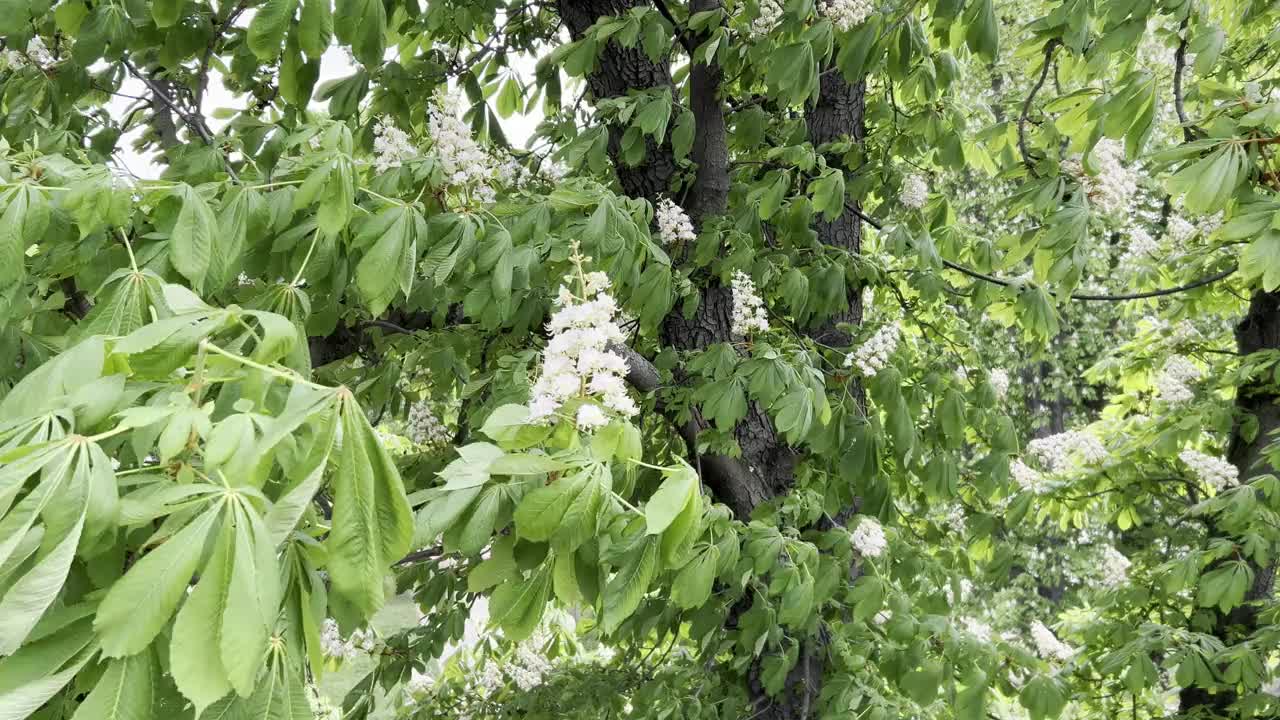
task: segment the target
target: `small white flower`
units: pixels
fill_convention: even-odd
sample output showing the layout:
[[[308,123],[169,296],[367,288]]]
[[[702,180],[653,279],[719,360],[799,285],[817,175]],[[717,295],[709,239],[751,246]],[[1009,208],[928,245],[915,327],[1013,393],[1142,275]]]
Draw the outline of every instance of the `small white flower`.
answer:
[[[601,408],[597,405],[588,403],[581,406],[578,410],[576,418],[576,423],[580,430],[587,432],[593,431],[608,424],[609,420],[607,416]]]
[[[696,239],[696,234],[690,219],[683,209],[668,198],[662,198],[656,207],[655,218],[658,227],[660,239],[663,245],[669,246],[681,241],[690,241]]]
[[[758,0],[759,14],[751,23],[751,36],[756,39],[767,37],[781,20],[783,9],[779,0]]]
[[[432,448],[447,444],[452,436],[448,429],[435,414],[428,403],[424,401],[418,401],[410,406],[406,426],[406,435],[415,445]]]
[[[769,325],[764,305],[751,278],[741,270],[736,270],[732,279],[733,312],[732,317],[732,332],[736,335],[746,336],[754,332],[768,332]]]
[[[1010,385],[1010,377],[1008,371],[1003,369],[996,369],[991,371],[989,381],[998,399],[1002,399],[1007,395]]]
[[[1033,492],[1040,492],[1042,488],[1042,483],[1043,479],[1040,473],[1027,465],[1021,459],[1015,459],[1010,464],[1010,472],[1016,484],[1023,490],[1027,490]]]
[[[1052,631],[1038,620],[1033,622],[1030,629],[1033,640],[1040,655],[1046,659],[1069,660],[1074,654],[1075,650],[1057,638]]]
[[[887,547],[887,539],[879,522],[869,517],[863,517],[850,535],[853,546],[863,557],[879,557]]]
[[[1104,461],[1108,455],[1104,445],[1093,435],[1080,431],[1070,430],[1058,434],[1032,440],[1027,446],[1028,451],[1038,459],[1043,467],[1053,473],[1063,472],[1072,468],[1076,462],[1083,466],[1096,465]]]
[[[1117,215],[1128,212],[1135,191],[1138,178],[1135,171],[1123,165],[1124,147],[1120,142],[1105,137],[1092,150],[1092,165],[1097,168],[1096,174],[1090,175],[1085,172],[1083,164],[1078,158],[1064,161],[1062,165],[1064,171],[1077,178],[1084,193],[1095,208],[1104,215]]]
[[[1192,449],[1186,449],[1179,453],[1179,458],[1201,481],[1220,492],[1239,483],[1239,472],[1237,467],[1223,459],[1211,456]]]
[[[905,177],[899,192],[899,202],[905,207],[912,209],[921,209],[927,201],[929,190],[927,182],[921,174],[913,174]]]
[[[1155,389],[1156,396],[1163,401],[1173,405],[1185,403],[1194,399],[1194,390],[1189,386],[1201,378],[1201,371],[1187,358],[1183,356],[1173,356],[1167,360],[1164,366],[1153,382]]]
[[[856,367],[865,377],[873,377],[889,363],[890,357],[898,345],[901,332],[900,326],[896,321],[884,325],[855,351],[846,355],[843,363],[845,367]]]
[[[829,18],[840,31],[846,32],[857,26],[861,25],[875,10],[872,0],[822,0],[819,9],[821,13]]]
[[[376,172],[383,173],[398,167],[417,156],[417,149],[408,135],[403,131],[383,119],[379,119],[375,124],[374,131],[374,144],[373,149],[375,156],[374,168]]]
[[[1179,215],[1172,215],[1168,221],[1166,229],[1166,236],[1177,246],[1181,246],[1188,242],[1198,231],[1196,226]]]

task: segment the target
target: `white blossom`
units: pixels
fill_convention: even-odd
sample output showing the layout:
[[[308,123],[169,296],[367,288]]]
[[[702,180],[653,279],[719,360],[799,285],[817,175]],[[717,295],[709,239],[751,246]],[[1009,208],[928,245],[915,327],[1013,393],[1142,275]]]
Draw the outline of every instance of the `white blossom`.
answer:
[[[1071,467],[1075,461],[1084,466],[1099,464],[1107,458],[1107,452],[1101,441],[1089,433],[1073,430],[1064,432],[1030,441],[1027,446],[1028,451],[1036,457],[1044,468],[1053,473],[1063,472]]]
[[[899,202],[905,207],[912,209],[918,209],[923,207],[927,201],[929,190],[927,182],[921,174],[913,174],[905,177],[899,192]]]
[[[442,90],[437,92],[428,112],[428,129],[433,146],[434,153],[448,185],[464,190],[483,203],[492,202],[495,197],[495,192],[490,184],[497,175],[495,160],[472,137],[470,129],[461,117],[462,100],[457,91]]]
[[[1136,187],[1137,173],[1123,165],[1124,146],[1119,142],[1105,137],[1092,150],[1092,164],[1098,171],[1094,174],[1087,174],[1080,159],[1071,159],[1063,162],[1063,169],[1078,179],[1085,194],[1093,206],[1104,215],[1116,215],[1128,212]]]
[[[1219,492],[1238,484],[1239,480],[1239,472],[1237,467],[1223,459],[1205,454],[1191,449],[1186,449],[1179,453],[1179,459],[1195,474],[1197,478]]]
[[[4,57],[8,66],[14,68],[21,68],[30,62],[41,68],[46,68],[53,65],[56,61],[41,38],[34,35],[29,41],[25,49],[25,53],[14,50],[5,51]]]
[[[875,10],[872,0],[822,0],[819,9],[822,14],[828,17],[840,31],[846,32],[857,26],[861,25]]]
[[[975,618],[969,617],[963,617],[960,622],[963,631],[972,636],[987,643],[993,642],[994,633],[990,625]]]
[[[1107,546],[1104,550],[1101,564],[1102,580],[1105,585],[1113,587],[1124,583],[1127,579],[1127,571],[1131,564],[1130,560],[1113,547]]]
[[[1173,242],[1175,246],[1182,246],[1193,238],[1198,231],[1196,226],[1179,215],[1172,215],[1168,220],[1165,231],[1166,236]]]
[[[559,184],[569,173],[569,167],[561,161],[548,159],[541,162],[538,166],[538,175],[545,181],[550,184]]]
[[[1039,620],[1033,622],[1030,628],[1032,638],[1041,657],[1048,659],[1068,660],[1075,652],[1073,648],[1059,640],[1055,634]]]
[[[435,414],[428,403],[424,401],[417,401],[410,406],[406,425],[406,435],[415,445],[429,447],[437,447],[448,443],[452,436],[448,429]]]
[[[696,235],[692,223],[689,217],[681,207],[668,198],[662,198],[657,205],[655,213],[655,219],[658,226],[661,243],[669,246],[681,241],[696,240]]]
[[[1187,358],[1183,356],[1173,356],[1167,360],[1161,371],[1157,375],[1153,382],[1155,389],[1156,396],[1163,401],[1175,405],[1188,402],[1194,399],[1194,392],[1190,385],[1200,379],[1201,371]]]
[[[998,399],[1002,399],[1007,395],[1010,385],[1010,377],[1008,371],[1003,369],[996,369],[991,371],[989,377],[989,381]]]
[[[361,652],[369,653],[376,648],[376,638],[371,630],[363,629],[355,631],[345,640],[341,637],[340,630],[335,620],[331,618],[326,618],[322,625],[319,638],[322,654],[328,657],[341,660],[353,658]]]
[[[758,0],[759,14],[751,23],[751,37],[758,39],[766,37],[770,34],[780,21],[783,13],[783,8],[779,0]]]
[[[1128,266],[1136,265],[1155,257],[1159,251],[1159,244],[1146,230],[1140,227],[1134,227],[1129,230],[1129,243],[1119,261],[1121,265]]]
[[[1010,472],[1015,482],[1021,489],[1036,492],[1041,492],[1043,478],[1040,472],[1032,468],[1019,459],[1015,459],[1010,464]]]
[[[405,685],[405,690],[409,695],[417,697],[425,695],[431,690],[433,683],[433,679],[431,675],[424,673],[420,673],[416,668],[411,670],[411,674],[410,678]]]
[[[733,312],[732,317],[732,333],[745,336],[754,332],[768,332],[769,325],[764,305],[751,278],[741,270],[736,270],[732,279]]]
[[[887,547],[887,539],[879,522],[869,517],[863,517],[850,535],[853,546],[863,557],[879,557]]]
[[[568,401],[577,397],[585,402],[577,411],[575,421],[581,429],[589,431],[608,422],[604,409],[628,417],[638,413],[638,407],[628,394],[624,379],[629,367],[624,358],[609,349],[610,343],[622,342],[625,338],[615,319],[617,308],[616,300],[606,292],[610,284],[604,273],[582,273],[581,264],[587,260],[575,251],[574,260],[578,268],[576,279],[584,295],[577,296],[565,286],[561,287],[556,303],[558,307],[547,324],[550,336],[544,356],[542,372],[535,382],[529,407],[531,421],[546,421]],[[576,280],[572,274],[567,280]]]
[[[373,150],[375,156],[374,165],[376,173],[383,173],[398,167],[417,156],[418,152],[408,134],[391,124],[385,119],[380,118],[375,124]]]
[[[884,325],[855,351],[846,356],[843,363],[846,368],[856,366],[865,377],[873,377],[889,363],[890,356],[897,347],[901,332],[898,322],[892,322]]]

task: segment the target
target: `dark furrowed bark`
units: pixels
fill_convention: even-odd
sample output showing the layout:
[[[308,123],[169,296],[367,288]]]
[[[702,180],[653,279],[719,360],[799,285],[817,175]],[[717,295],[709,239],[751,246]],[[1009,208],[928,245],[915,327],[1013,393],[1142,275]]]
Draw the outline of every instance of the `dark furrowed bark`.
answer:
[[[1264,449],[1274,441],[1274,433],[1280,430],[1280,398],[1267,383],[1254,381],[1239,388],[1236,403],[1238,415],[1226,458],[1238,469],[1241,482],[1246,483],[1253,477],[1274,472],[1264,455]],[[1243,356],[1266,350],[1280,350],[1280,292],[1267,292],[1259,290],[1253,294],[1248,312],[1236,329],[1238,352]],[[1258,626],[1258,608],[1254,603],[1270,598],[1274,590],[1276,562],[1264,567],[1249,559],[1249,565],[1254,574],[1254,580],[1245,597],[1245,603],[1224,614],[1214,611],[1216,616],[1214,634],[1229,646],[1246,639]],[[1208,710],[1225,716],[1229,708],[1239,697],[1233,688],[1212,692],[1203,688],[1194,687],[1182,690],[1180,698],[1182,712]],[[1257,421],[1256,434],[1249,440],[1242,432],[1243,420],[1251,416]]]

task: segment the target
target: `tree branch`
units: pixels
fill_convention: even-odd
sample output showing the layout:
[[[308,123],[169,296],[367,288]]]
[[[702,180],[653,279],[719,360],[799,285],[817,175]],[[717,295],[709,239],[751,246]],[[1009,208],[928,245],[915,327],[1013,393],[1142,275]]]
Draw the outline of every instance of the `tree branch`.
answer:
[[[169,110],[181,118],[188,128],[197,134],[206,145],[216,146],[210,131],[201,119],[183,111],[153,79],[138,69],[128,58],[122,56],[121,62],[129,72],[145,84],[154,96],[158,100]],[[222,157],[224,166],[233,181],[239,184],[240,178],[223,152]]]
[[[1175,64],[1173,78],[1173,84],[1174,104],[1177,116],[1181,125],[1185,141],[1190,142],[1194,140],[1196,135],[1185,111],[1184,104],[1183,77],[1186,61],[1186,53],[1188,42],[1185,32],[1188,20],[1184,18],[1180,27],[1182,35],[1174,56]]]
[[[1027,149],[1025,128],[1032,102],[1045,83],[1050,70],[1053,53],[1061,43],[1060,39],[1054,38],[1046,43],[1044,50],[1044,60],[1039,77],[1024,102],[1019,118],[1017,128],[1018,146],[1024,164],[1032,176],[1036,176],[1035,164],[1031,160]]]
[[[654,4],[659,12],[672,25],[678,41],[692,59],[695,48],[688,36],[682,29],[663,0],[654,0]]]
[[[1113,302],[1146,299],[1171,295],[1209,285],[1228,277],[1238,271],[1238,265],[1234,264],[1226,269],[1183,285],[1150,291],[1112,295],[1106,295],[1079,293],[1071,294],[1068,299],[1082,301],[1106,301]],[[949,269],[959,272],[971,278],[1006,287],[1014,285],[1015,281],[1004,279],[991,275],[985,274],[949,260],[942,259],[942,264]],[[846,202],[846,209],[851,210],[876,230],[883,230],[883,225],[850,203]]]
[[[194,105],[197,112],[202,112],[202,102],[204,94],[207,90],[209,66],[213,55],[219,42],[228,28],[247,7],[247,0],[241,0],[235,7],[229,10],[226,17],[216,28],[206,47],[202,57],[197,75]]]

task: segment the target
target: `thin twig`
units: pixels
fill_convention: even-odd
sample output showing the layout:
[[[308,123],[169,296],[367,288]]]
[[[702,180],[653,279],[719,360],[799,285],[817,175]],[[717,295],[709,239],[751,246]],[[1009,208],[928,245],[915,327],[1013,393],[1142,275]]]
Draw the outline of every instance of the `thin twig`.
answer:
[[[695,48],[670,11],[664,0],[654,0],[654,3],[659,12],[666,20],[672,24],[677,40],[686,51],[692,60]]]
[[[226,30],[247,7],[247,0],[242,0],[235,7],[229,10],[227,16],[219,25],[210,39],[206,47],[199,68],[194,103],[197,112],[202,112],[202,102],[204,94],[207,90],[209,66],[217,46]]]
[[[175,103],[155,81],[137,68],[127,57],[122,57],[121,61],[128,71],[146,85],[151,91],[153,96],[179,117],[187,127],[197,133],[205,144],[211,146],[216,146],[211,133],[201,120],[180,109]],[[234,182],[239,183],[240,179],[226,155],[222,153],[223,165]]]
[[[1173,79],[1174,104],[1177,116],[1181,125],[1185,142],[1192,142],[1196,136],[1185,110],[1184,105],[1183,77],[1186,61],[1186,52],[1188,44],[1188,40],[1185,34],[1188,21],[1185,17],[1180,26],[1180,32],[1183,33],[1174,55],[1175,65]]]
[[[1030,91],[1024,102],[1017,125],[1018,145],[1023,162],[1034,177],[1036,175],[1035,166],[1030,157],[1027,150],[1025,128],[1032,103],[1046,81],[1052,64],[1052,55],[1061,42],[1058,38],[1053,38],[1046,43],[1044,50],[1044,59],[1039,78]]]

